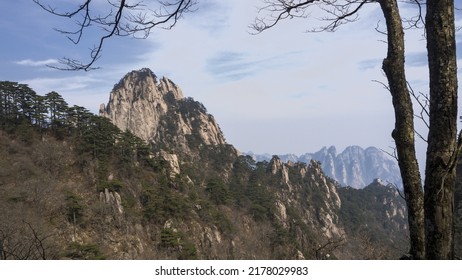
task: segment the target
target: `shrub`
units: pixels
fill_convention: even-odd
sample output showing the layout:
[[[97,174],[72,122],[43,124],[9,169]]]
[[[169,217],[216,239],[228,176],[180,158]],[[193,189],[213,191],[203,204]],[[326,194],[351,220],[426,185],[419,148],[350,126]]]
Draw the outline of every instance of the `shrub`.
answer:
[[[67,252],[65,253],[65,257],[76,260],[102,260],[106,259],[106,257],[100,250],[99,246],[95,244],[80,244],[76,242],[72,242],[68,248]]]

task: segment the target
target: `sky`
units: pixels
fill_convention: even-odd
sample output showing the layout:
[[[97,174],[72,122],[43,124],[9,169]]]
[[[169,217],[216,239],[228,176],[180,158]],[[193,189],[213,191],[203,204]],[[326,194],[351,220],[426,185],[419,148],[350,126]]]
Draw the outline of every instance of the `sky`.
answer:
[[[57,91],[72,105],[84,106],[97,114],[100,103],[107,103],[112,88],[127,72],[148,67],[159,77],[166,76],[179,85],[185,95],[203,103],[219,124],[228,142],[243,152],[278,154],[315,152],[324,146],[336,145],[338,152],[351,145],[374,146],[392,153],[394,144],[390,134],[395,123],[390,95],[381,84],[386,82],[381,66],[386,50],[385,36],[376,30],[377,26],[383,30],[384,20],[377,4],[370,4],[361,11],[359,20],[343,26],[334,33],[311,33],[305,31],[323,24],[314,19],[323,15],[314,10],[309,18],[287,20],[260,34],[253,36],[251,27],[263,0],[200,0],[196,12],[186,14],[172,30],[155,29],[147,39],[114,38],[106,42],[101,58],[96,65],[102,69],[86,72],[61,71],[46,67],[64,56],[86,61],[89,57],[89,49],[97,40],[95,33],[87,33],[80,45],[75,45],[53,28],[75,29],[72,21],[47,14],[30,0],[7,0],[0,3],[0,28],[2,36],[0,47],[0,80],[16,81],[28,84],[39,94],[43,95],[51,91]],[[428,78],[425,43],[422,30],[406,31],[406,58],[408,79],[416,92],[428,92]],[[418,141],[419,160],[423,160],[425,153],[424,141]],[[403,15],[414,15],[415,7],[401,6]],[[426,136],[424,125],[417,119],[417,129]],[[457,25],[462,26],[462,12],[458,11]],[[96,0],[97,8],[103,9],[105,1]],[[462,38],[460,31],[456,36],[461,47]],[[57,1],[43,0],[51,5]],[[81,1],[69,0],[74,4]]]

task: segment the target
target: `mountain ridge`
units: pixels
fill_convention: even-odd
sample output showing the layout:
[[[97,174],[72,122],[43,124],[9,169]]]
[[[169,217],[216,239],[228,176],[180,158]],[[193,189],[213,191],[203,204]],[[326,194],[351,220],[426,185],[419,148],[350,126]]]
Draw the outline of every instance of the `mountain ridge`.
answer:
[[[372,146],[365,148],[356,145],[352,145],[345,148],[341,153],[337,153],[336,146],[325,147],[325,146],[318,151],[313,153],[305,153],[298,156],[294,154],[289,154],[277,155],[284,162],[301,162],[308,163],[312,160],[320,161],[324,172],[330,177],[338,182],[343,186],[349,186],[355,188],[363,188],[372,182],[376,179],[381,179],[382,181],[390,183],[402,189],[402,183],[399,168],[396,162],[390,159],[379,149]],[[257,161],[270,160],[272,156],[268,154],[254,154],[253,152],[243,153],[250,156]]]

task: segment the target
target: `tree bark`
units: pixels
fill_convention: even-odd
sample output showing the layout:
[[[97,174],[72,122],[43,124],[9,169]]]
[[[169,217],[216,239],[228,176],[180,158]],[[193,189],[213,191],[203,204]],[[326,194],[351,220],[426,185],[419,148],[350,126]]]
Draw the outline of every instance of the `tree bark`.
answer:
[[[457,76],[454,9],[454,0],[427,0],[426,29],[430,82],[430,116],[426,168],[425,193],[425,224],[427,259],[450,259],[454,258],[453,235],[453,218],[455,174],[457,159],[457,140]]]
[[[454,233],[454,259],[462,259],[462,159],[459,155],[458,163],[456,169],[456,182],[454,198],[454,228],[455,226]]]
[[[382,67],[387,77],[395,114],[395,127],[392,133],[396,146],[398,161],[403,182],[405,196],[408,209],[408,216],[410,235],[410,254],[415,259],[423,259],[425,256],[425,239],[424,224],[423,195],[421,178],[415,151],[414,119],[414,115],[411,97],[409,91],[405,74],[405,70],[404,33],[401,18],[396,0],[380,0],[379,2],[387,24],[388,48],[387,57],[384,59]]]

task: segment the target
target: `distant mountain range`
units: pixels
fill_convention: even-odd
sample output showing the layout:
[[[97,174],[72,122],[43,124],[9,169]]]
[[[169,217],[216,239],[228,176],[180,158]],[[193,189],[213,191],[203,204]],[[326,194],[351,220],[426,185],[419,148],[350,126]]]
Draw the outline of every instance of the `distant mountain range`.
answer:
[[[324,173],[344,186],[348,186],[359,189],[368,185],[376,179],[380,179],[385,183],[390,183],[402,189],[402,182],[398,165],[396,161],[391,159],[387,156],[379,149],[375,147],[369,147],[365,149],[358,146],[349,146],[342,152],[338,154],[335,146],[328,147],[324,147],[315,153],[306,153],[299,156],[292,154],[277,155],[284,162],[301,162],[308,163],[312,160],[320,161]],[[250,156],[257,161],[271,161],[272,155],[268,154],[256,154],[249,152],[245,154]]]

